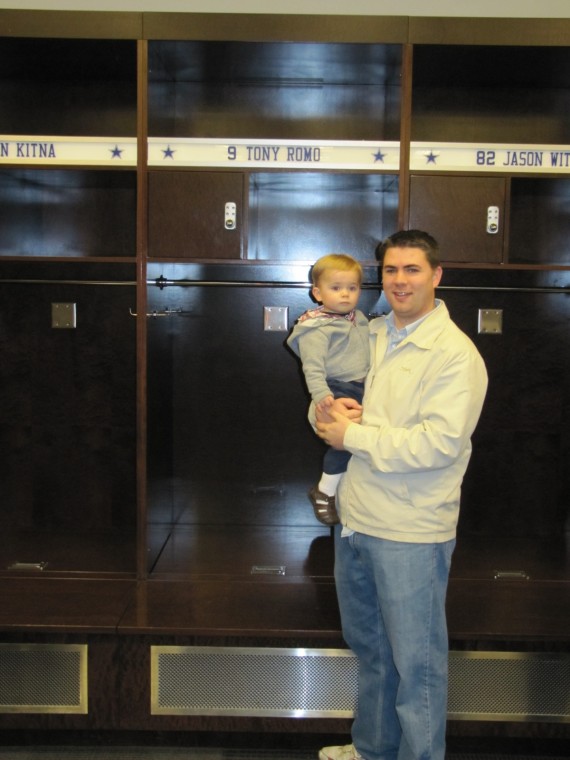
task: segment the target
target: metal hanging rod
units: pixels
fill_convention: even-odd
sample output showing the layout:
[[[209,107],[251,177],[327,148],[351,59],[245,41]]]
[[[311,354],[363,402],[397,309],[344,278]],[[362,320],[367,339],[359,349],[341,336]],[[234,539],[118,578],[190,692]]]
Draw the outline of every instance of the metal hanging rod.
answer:
[[[155,280],[147,280],[147,285],[156,286],[160,288],[176,286],[181,287],[216,287],[285,288],[310,288],[311,284],[307,282],[251,281],[219,281],[197,280],[168,280],[164,278],[159,278]],[[538,293],[546,293],[570,295],[570,287],[517,287],[495,286],[443,286],[438,287],[438,291],[483,292]],[[12,278],[8,279],[0,278],[0,284],[24,284],[39,285],[44,284],[90,286],[121,286],[133,287],[137,286],[137,281],[110,281],[88,280],[48,279],[28,279]],[[379,285],[364,283],[361,289],[368,290],[381,290]]]
[[[247,281],[219,281],[197,280],[169,280],[161,277],[154,280],[147,280],[147,285],[153,285],[160,288],[176,286],[183,287],[248,287],[255,288],[259,287],[286,288],[310,288],[311,284],[307,282]],[[486,286],[444,286],[437,287],[437,291],[446,291],[477,292],[486,291],[490,292],[533,293],[553,293],[570,295],[570,287],[520,287]],[[362,290],[381,290],[381,285],[363,283]]]
[[[6,279],[0,278],[0,284],[44,284],[94,286],[127,286],[132,287],[137,285],[136,281],[110,281],[88,280],[53,279],[19,279],[21,278]]]
[[[220,281],[194,280],[169,280],[161,277],[154,280],[147,280],[147,285],[153,285],[160,288],[176,286],[185,287],[217,287],[266,287],[297,288],[310,288],[312,283],[306,282],[290,282],[268,281],[238,281],[234,280]],[[363,288],[378,287],[364,284]]]
[[[164,310],[154,310],[145,314],[146,317],[151,318],[165,317],[176,316],[185,316],[190,314],[190,312],[183,311],[182,309],[171,309],[167,308]],[[138,317],[138,313],[129,308],[129,314],[134,317]]]

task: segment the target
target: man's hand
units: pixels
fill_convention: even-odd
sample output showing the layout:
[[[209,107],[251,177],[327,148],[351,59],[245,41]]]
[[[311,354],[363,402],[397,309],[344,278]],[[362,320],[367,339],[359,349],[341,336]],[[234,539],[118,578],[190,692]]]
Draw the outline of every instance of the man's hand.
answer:
[[[340,399],[336,399],[332,406],[326,411],[317,411],[316,431],[318,436],[326,443],[336,449],[343,450],[343,443],[346,430],[351,423],[360,423],[362,416],[362,406],[354,400],[349,398],[344,398]]]
[[[350,398],[338,398],[333,401],[332,405],[324,408],[317,404],[315,408],[317,422],[332,422],[334,419],[331,413],[333,411],[346,417],[351,421],[356,423],[360,423],[362,418],[362,405],[355,400]]]

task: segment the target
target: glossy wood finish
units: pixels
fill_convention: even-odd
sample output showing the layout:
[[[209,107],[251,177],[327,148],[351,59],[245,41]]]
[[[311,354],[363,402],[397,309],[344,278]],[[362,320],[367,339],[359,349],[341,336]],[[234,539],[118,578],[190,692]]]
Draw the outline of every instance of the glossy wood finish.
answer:
[[[510,220],[509,261],[513,263],[555,263],[565,266],[570,266],[570,250],[567,245],[570,235],[570,218],[565,212],[570,196],[570,180],[561,177],[545,179],[537,178],[515,178],[511,179],[510,202]]]
[[[312,507],[306,498],[307,522],[315,524],[299,527],[280,525],[253,526],[222,523],[197,526],[183,522],[173,530],[163,546],[160,556],[152,570],[152,577],[162,579],[185,577],[205,579],[234,579],[267,582],[275,581],[277,576],[291,582],[310,578],[316,581],[320,579],[331,580],[333,561],[333,546],[330,529],[312,519]]]
[[[6,37],[57,38],[108,39],[138,39],[142,37],[143,23],[142,14],[125,12],[45,11],[29,11],[0,9],[0,34]]]
[[[149,173],[149,240],[148,251],[151,258],[177,259],[182,258],[217,259],[241,259],[244,242],[244,185],[246,181],[243,173],[154,171]],[[236,204],[236,228],[225,229],[225,204],[230,201]]]
[[[136,136],[136,97],[137,91],[136,42],[132,40],[55,39],[20,38],[15,36],[3,39],[0,48],[0,94],[4,105],[0,114],[0,133],[10,135],[90,136],[115,138]]]
[[[152,532],[172,529],[160,553],[152,552],[151,578],[165,582],[190,577],[194,587],[199,578],[214,591],[225,580],[256,597],[255,579],[248,577],[253,564],[286,565],[288,574],[263,585],[285,595],[291,575],[305,585],[309,576],[332,582],[332,548],[329,537],[311,538],[318,530],[305,493],[320,465],[321,451],[304,420],[307,400],[295,362],[284,349],[283,336],[264,334],[259,318],[264,304],[290,305],[291,317],[303,310],[304,290],[284,286],[299,274],[282,267],[269,267],[264,274],[273,284],[260,287],[175,286],[150,290],[151,304],[180,309],[186,316],[150,321],[150,418],[155,461],[150,470]],[[505,272],[497,273],[445,269],[440,293],[456,321],[476,343],[488,366],[491,384],[463,489],[463,502],[449,598],[450,637],[454,640],[508,638],[527,640],[568,641],[568,548],[564,539],[568,508],[562,495],[567,491],[569,440],[566,433],[570,403],[568,378],[568,301],[556,288],[565,286],[568,273]],[[152,276],[162,271],[169,279],[210,279],[211,268],[181,263],[175,267],[152,266]],[[203,621],[195,608],[163,617],[169,631],[177,617],[192,630],[215,630],[210,606]],[[503,335],[477,334],[478,308],[504,309]],[[159,621],[159,592],[148,597],[142,621]],[[366,311],[383,312],[385,302],[366,290],[362,304]],[[308,569],[305,559],[318,544],[323,559],[316,570]],[[529,582],[494,581],[495,573],[507,578],[523,570]],[[226,283],[238,275],[229,264],[217,273]],[[234,631],[239,622],[235,612],[219,624]],[[216,315],[219,330],[210,331],[207,315]],[[223,329],[227,337],[223,359],[220,353]],[[228,372],[232,372],[233,391],[228,395]],[[213,606],[223,609],[223,594]],[[277,394],[279,407],[270,402]]]
[[[198,581],[186,580],[148,581],[138,587],[136,599],[121,621],[120,630],[122,634],[146,634],[184,636],[206,636],[221,640],[225,637],[238,637],[244,643],[246,639],[261,642],[265,640],[279,638],[283,641],[296,641],[316,639],[332,639],[338,642],[340,629],[334,582],[291,582],[284,579],[261,581],[241,580],[222,581],[210,580]]]
[[[398,182],[384,175],[370,193],[388,198],[363,212],[359,199],[346,202],[346,185],[334,187],[358,225],[361,237],[347,236],[346,216],[315,213],[297,230],[300,194],[331,207],[329,191],[268,172],[239,186],[255,200],[240,245],[252,245],[245,262],[242,247],[226,260],[207,235],[195,242],[192,229],[160,218],[191,173],[181,171],[172,186],[149,192],[145,139],[150,135],[225,136],[233,124],[246,136],[400,139],[405,150],[411,139],[567,138],[568,52],[543,53],[547,46],[567,45],[568,22],[224,14],[52,14],[0,11],[4,49],[1,120],[7,132],[51,128],[56,134],[126,134],[140,137],[135,196],[131,175],[91,178],[83,169],[71,216],[61,189],[70,174],[60,172],[49,189],[60,207],[46,212],[60,246],[63,233],[75,235],[73,260],[34,261],[54,250],[34,213],[49,206],[44,196],[29,212],[26,192],[13,188],[21,170],[1,170],[9,189],[1,200],[20,199],[0,238],[11,241],[0,264],[0,277],[43,282],[3,283],[0,331],[2,401],[0,435],[3,510],[0,522],[0,627],[3,641],[88,641],[93,680],[90,717],[0,716],[0,727],[217,730],[216,718],[149,718],[149,646],[154,643],[281,646],[342,646],[330,532],[315,521],[305,492],[319,474],[323,450],[305,421],[308,400],[297,361],[284,349],[285,334],[262,330],[263,306],[289,307],[290,324],[309,304],[308,269],[315,257],[340,243],[371,264],[376,244],[416,204],[405,165]],[[555,181],[543,195],[538,180],[508,179],[516,225],[510,261],[522,263],[519,271],[480,254],[445,271],[441,292],[458,324],[473,338],[488,364],[491,383],[463,493],[463,506],[448,598],[450,638],[453,648],[568,649],[570,635],[567,543],[570,441],[568,302],[570,272],[566,266],[566,180]],[[462,65],[453,67],[439,45],[482,45],[491,67],[495,45],[518,46],[522,41],[538,49],[528,56],[502,50],[505,78],[489,89],[477,53],[463,51]],[[78,303],[78,331],[55,333],[48,325],[50,303],[57,300]],[[375,268],[366,267],[362,310],[376,315],[386,310]],[[224,728],[307,731],[314,723],[229,719]],[[479,308],[504,309],[504,330],[501,336],[479,335],[476,327]],[[43,573],[6,569],[15,561],[49,561]],[[468,226],[458,224],[454,199],[444,221],[471,238]],[[512,75],[521,75],[525,98],[509,95]],[[309,239],[308,229],[327,250],[299,252]],[[364,91],[385,75],[386,82],[367,105]],[[162,275],[186,284],[163,287],[152,284]],[[22,85],[30,73],[40,80],[21,98]],[[48,173],[32,169],[24,178],[40,184]],[[263,56],[264,74],[251,82],[258,54]],[[227,86],[238,58],[241,85]],[[290,59],[283,43],[295,42],[298,57]],[[541,229],[531,221],[535,211],[546,221]],[[181,312],[165,318],[151,315],[168,309]],[[181,201],[176,212],[183,222],[187,207]],[[171,247],[160,262],[162,238]],[[92,290],[85,280],[108,280]],[[199,247],[188,254],[187,239]]]
[[[163,558],[149,582],[81,578],[33,577],[30,573],[3,579],[0,597],[0,628],[5,634],[92,633],[205,637],[220,641],[229,636],[242,643],[279,639],[283,642],[341,641],[339,617],[334,584],[332,537],[323,534],[303,542],[298,534],[289,548],[280,529],[271,531],[281,553],[265,555],[252,547],[252,542],[227,530],[215,532],[215,551],[220,560],[207,556],[212,546],[212,531],[184,529],[167,540]],[[567,551],[565,547],[544,541],[538,553],[535,540],[517,540],[510,556],[499,542],[459,540],[454,556],[447,605],[451,646],[462,646],[461,642],[519,642],[516,647],[557,647],[570,643]],[[277,561],[285,566],[285,576],[270,574]],[[193,543],[203,539],[202,555],[192,554]],[[528,580],[516,580],[518,571],[528,573]],[[269,574],[251,572],[254,567]],[[507,579],[494,579],[499,572]]]
[[[363,262],[375,261],[375,245],[397,226],[399,182],[398,176],[393,174],[361,174],[309,172],[286,173],[254,172],[249,175],[249,199],[247,259],[275,263],[280,262],[313,261],[326,252],[335,251],[349,252],[355,258]]]
[[[408,18],[400,16],[377,16],[268,14],[178,13],[143,13],[145,38],[151,40],[212,40],[263,41],[267,40],[286,41],[345,42],[374,43],[380,41],[390,43],[406,42],[408,34]]]
[[[554,19],[532,18],[533,19],[513,18],[410,17],[409,22],[409,42],[419,44],[476,45],[529,45],[567,46],[570,32],[570,19]]]
[[[88,530],[86,523],[82,523],[74,511],[73,516],[67,515],[70,524],[64,528],[58,525],[40,527],[32,522],[27,526],[3,527],[0,545],[0,573],[5,577],[22,574],[21,566],[26,564],[39,565],[44,569],[28,572],[24,569],[23,574],[38,578],[54,575],[82,576],[87,573],[97,578],[103,571],[108,577],[133,576],[136,572],[136,542],[133,526],[120,529],[107,526]],[[98,490],[99,495],[104,488],[99,485]],[[134,509],[131,496],[130,510]],[[45,519],[51,519],[46,513]]]
[[[31,169],[17,168],[0,172],[0,204],[9,211],[0,217],[0,256],[58,258],[136,259],[136,176],[134,172],[114,172],[110,171],[88,172],[83,170]]]
[[[468,262],[476,259],[481,262],[502,263],[503,257],[507,182],[503,177],[428,176],[412,174],[410,184],[410,212],[408,228],[429,230],[440,244],[443,260],[451,262]],[[487,233],[487,210],[489,206],[497,206],[499,210],[499,232],[492,235]],[[454,223],[450,224],[450,213],[454,214]]]
[[[333,574],[333,542],[327,528],[240,531],[199,527],[178,529],[161,538],[163,550],[150,581],[34,576],[30,573],[3,579],[0,597],[0,628],[5,635],[103,633],[132,637],[144,636],[191,637],[221,644],[228,640],[244,645],[292,646],[343,645]],[[508,544],[490,539],[459,538],[453,561],[447,604],[450,640],[453,648],[482,644],[520,648],[563,648],[570,643],[570,623],[568,549],[562,541],[517,539]],[[273,574],[275,567],[284,566],[284,575]]]
[[[496,48],[488,43],[455,47],[448,44],[414,46],[412,120],[412,140],[441,142],[529,144],[568,144],[570,132],[565,116],[569,101],[570,56],[567,47],[545,47],[507,46]],[[509,171],[501,167],[494,167],[494,171]]]
[[[23,577],[3,578],[0,587],[0,628],[3,632],[2,640],[26,641],[24,634],[95,634],[100,633],[111,634],[115,633],[125,610],[133,597],[136,584],[134,580],[119,580],[52,578]],[[8,633],[17,638],[9,639]]]
[[[351,720],[202,716],[150,716],[150,646],[157,645],[311,648],[344,648],[332,571],[333,562],[332,539],[324,529],[251,531],[241,533],[221,527],[217,530],[181,528],[160,539],[165,546],[154,578],[146,581],[15,578],[2,583],[0,595],[0,628],[2,641],[21,643],[87,643],[89,652],[89,712],[88,716],[59,715],[0,715],[0,728],[15,731],[37,729],[144,731],[149,737],[151,731],[259,731],[275,733],[348,732]],[[528,581],[499,582],[488,578],[492,567],[508,567],[502,546],[458,542],[448,596],[448,619],[452,649],[546,652],[568,650],[570,627],[567,578],[545,543],[543,553],[526,566],[534,576]],[[509,724],[486,726],[460,724],[449,727],[450,735],[509,735]],[[286,564],[286,576],[248,574],[250,562],[277,560]],[[565,736],[564,726],[546,725],[533,729],[532,724],[523,726],[522,731],[537,736]],[[536,541],[528,540],[513,547],[513,558],[536,553]],[[557,572],[561,581],[551,580]]]
[[[134,284],[126,279],[135,273],[126,266],[52,264],[46,271],[46,263],[2,261],[0,267],[2,311],[0,380],[3,394],[0,416],[2,502],[0,552],[2,574],[14,561],[49,562],[50,570],[78,572],[107,568],[111,572],[135,572],[135,392],[134,319],[129,313],[135,302]],[[77,327],[73,329],[54,329],[51,325],[51,303],[76,303]]]
[[[149,134],[153,136],[233,139],[358,140],[399,140],[401,49],[400,45],[298,42],[239,42],[233,39],[223,42],[178,41],[174,42],[151,40],[149,44]]]
[[[458,580],[451,578],[447,601],[449,631],[453,646],[460,648],[457,643],[467,640],[469,645],[483,648],[491,642],[491,647],[506,646],[515,650],[535,649],[568,651],[570,644],[570,595],[568,591],[568,578],[560,582],[545,581],[534,583],[522,581],[494,581]]]

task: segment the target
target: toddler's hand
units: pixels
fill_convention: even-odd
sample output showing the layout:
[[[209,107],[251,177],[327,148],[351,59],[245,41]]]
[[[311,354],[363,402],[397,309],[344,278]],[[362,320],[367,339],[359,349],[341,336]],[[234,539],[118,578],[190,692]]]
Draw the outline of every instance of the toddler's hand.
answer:
[[[332,406],[335,398],[331,395],[329,395],[316,404],[316,408],[317,414],[323,414],[327,412]]]

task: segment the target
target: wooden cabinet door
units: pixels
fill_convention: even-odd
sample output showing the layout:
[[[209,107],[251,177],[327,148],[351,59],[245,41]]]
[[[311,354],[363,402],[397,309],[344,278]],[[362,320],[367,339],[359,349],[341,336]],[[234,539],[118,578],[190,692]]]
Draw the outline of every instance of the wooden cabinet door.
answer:
[[[502,177],[445,176],[413,175],[411,179],[410,196],[409,227],[424,230],[433,235],[440,244],[442,260],[452,262],[485,263],[502,263],[504,246],[506,179]],[[496,232],[488,232],[487,225],[489,207],[498,207],[498,228]]]
[[[243,237],[243,177],[242,173],[186,171],[154,171],[149,173],[149,256],[170,259],[188,258],[197,259],[240,259],[242,255]],[[235,204],[235,222],[231,225],[226,222],[226,204]]]

